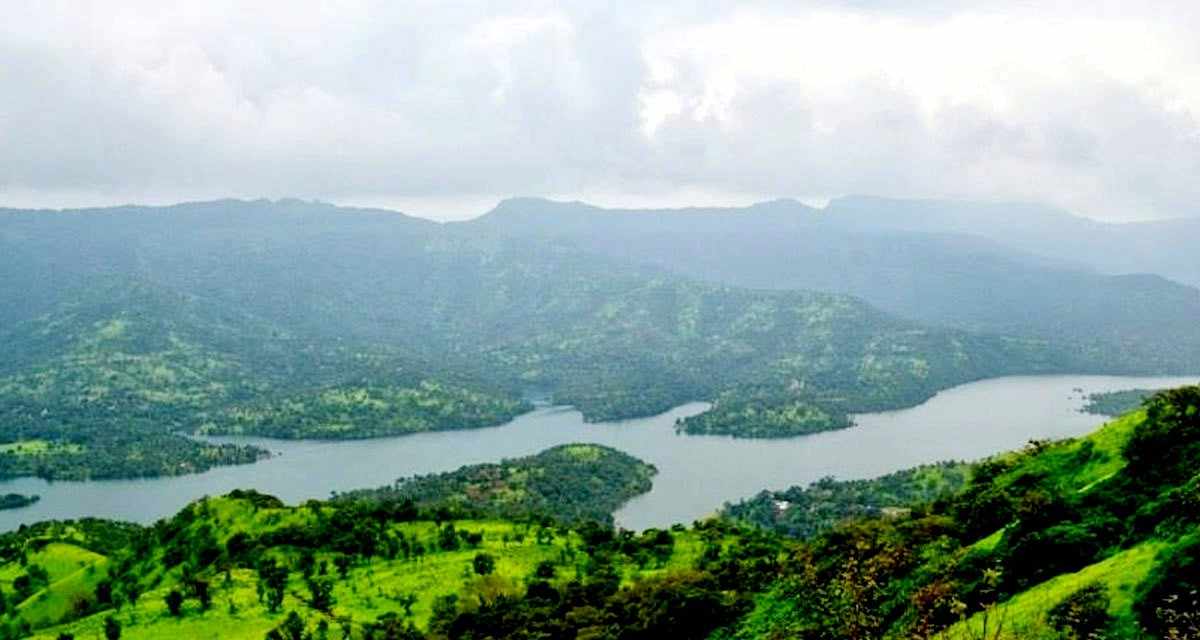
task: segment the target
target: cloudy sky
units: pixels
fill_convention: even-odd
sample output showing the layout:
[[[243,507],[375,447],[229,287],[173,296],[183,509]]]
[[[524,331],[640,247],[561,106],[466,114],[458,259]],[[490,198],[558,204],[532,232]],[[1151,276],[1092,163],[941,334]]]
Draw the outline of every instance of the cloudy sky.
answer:
[[[899,0],[816,2],[358,2],[240,1],[60,2],[9,0],[0,29],[0,205],[53,207],[225,197],[298,197],[393,207],[446,219],[479,214],[498,198],[516,194],[577,198],[613,205],[735,204],[784,195],[814,201],[843,194],[1040,201],[1099,218],[1124,219],[1200,215],[1200,12],[1194,0],[1126,2],[903,2]]]

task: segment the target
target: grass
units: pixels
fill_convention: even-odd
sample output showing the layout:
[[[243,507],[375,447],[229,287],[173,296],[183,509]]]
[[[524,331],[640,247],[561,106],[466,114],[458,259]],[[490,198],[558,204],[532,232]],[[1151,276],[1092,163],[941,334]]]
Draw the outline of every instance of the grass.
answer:
[[[80,453],[84,450],[81,445],[69,443],[57,443],[41,439],[29,439],[0,444],[0,454],[11,453],[18,456],[35,455],[43,455],[51,453]]]
[[[1015,481],[1019,475],[1030,474],[1044,475],[1055,480],[1063,491],[1084,492],[1119,472],[1126,465],[1121,452],[1136,426],[1145,419],[1144,411],[1136,411],[1109,422],[1085,437],[1052,444],[1038,456],[1023,459],[1017,474],[1008,474],[998,480],[1001,485],[1005,486]]]
[[[523,593],[526,580],[543,561],[555,564],[559,586],[581,575],[587,555],[579,551],[582,542],[578,535],[555,532],[551,538],[538,543],[537,525],[493,520],[455,520],[456,530],[483,534],[479,547],[432,551],[420,557],[389,559],[377,557],[349,569],[346,579],[336,579],[333,593],[335,601],[329,620],[333,637],[341,637],[336,619],[351,618],[356,626],[389,612],[397,612],[421,628],[427,628],[437,597],[453,594],[470,604],[508,594]],[[234,569],[227,580],[222,572],[208,577],[214,593],[211,609],[202,612],[194,600],[187,600],[182,618],[170,617],[163,599],[172,588],[178,588],[178,568],[164,574],[160,585],[142,595],[135,606],[96,614],[59,626],[49,626],[70,612],[75,598],[94,589],[95,583],[104,577],[105,558],[67,544],[52,543],[45,548],[45,565],[57,579],[48,597],[35,596],[22,605],[22,615],[39,631],[32,637],[52,639],[65,632],[80,638],[102,637],[104,619],[112,614],[123,627],[122,639],[193,638],[258,639],[282,621],[289,610],[296,610],[314,622],[319,615],[307,605],[308,589],[302,576],[293,570],[281,611],[271,615],[257,599],[257,573],[248,569]],[[317,518],[317,508],[254,508],[248,501],[220,498],[205,500],[196,522],[211,525],[221,541],[240,531],[262,532],[276,528],[300,525]],[[667,561],[640,567],[630,559],[617,560],[617,568],[625,585],[693,565],[704,547],[699,535],[691,531],[676,532],[674,553]],[[419,540],[433,548],[440,532],[434,522],[420,521],[390,524],[395,533]],[[489,553],[497,560],[493,575],[480,577],[474,573],[473,561],[477,553]],[[337,575],[330,554],[316,554],[318,568],[324,560],[329,574]],[[402,604],[407,595],[415,597],[408,614]],[[159,565],[159,558],[150,558],[146,566]],[[284,549],[272,552],[287,556],[294,552]]]
[[[15,607],[19,616],[33,626],[43,626],[57,623],[73,614],[78,602],[92,597],[97,583],[106,577],[107,557],[71,544],[60,542],[51,542],[38,551],[27,554],[28,565],[36,564],[45,569],[49,578],[49,586],[34,593]],[[0,582],[7,593],[11,593],[13,581],[27,570],[17,562],[10,562],[0,568]]]
[[[1026,638],[1034,630],[1044,628],[1046,612],[1069,595],[1083,587],[1095,582],[1106,586],[1110,600],[1109,612],[1117,621],[1118,627],[1127,628],[1132,624],[1132,608],[1134,595],[1139,583],[1145,579],[1154,565],[1157,554],[1168,546],[1164,541],[1150,541],[1133,547],[1074,573],[1059,575],[1024,592],[1001,604],[992,616],[992,625],[1000,618],[1012,634],[1005,637]],[[965,632],[963,625],[968,625],[971,630],[978,631],[982,624],[982,617],[978,614],[948,631],[947,638],[978,637]]]

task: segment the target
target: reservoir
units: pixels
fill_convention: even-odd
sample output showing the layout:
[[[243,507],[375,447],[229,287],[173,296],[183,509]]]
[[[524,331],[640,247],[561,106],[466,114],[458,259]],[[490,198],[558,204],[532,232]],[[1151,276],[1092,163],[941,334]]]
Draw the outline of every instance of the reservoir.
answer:
[[[201,474],[167,478],[50,483],[33,477],[0,482],[0,493],[38,494],[43,499],[30,507],[0,512],[0,530],[11,530],[24,523],[91,516],[148,523],[175,513],[186,504],[202,496],[222,494],[237,488],[253,488],[293,503],[330,497],[331,492],[386,485],[401,477],[456,469],[460,466],[532,454],[561,443],[590,442],[618,448],[658,467],[652,491],[630,501],[616,513],[617,524],[634,530],[692,521],[712,513],[726,502],[746,498],[762,490],[804,485],[829,475],[845,480],[873,477],[921,464],[945,460],[972,460],[1023,446],[1030,438],[1060,438],[1081,435],[1101,425],[1103,417],[1079,412],[1088,393],[1136,388],[1155,388],[1197,383],[1197,378],[1150,378],[1070,375],[1003,377],[971,383],[943,391],[921,405],[902,410],[856,415],[853,428],[787,439],[758,440],[676,434],[675,420],[707,409],[704,403],[688,403],[656,416],[618,422],[584,423],[580,413],[568,407],[543,407],[496,427],[351,441],[293,441],[229,436],[212,440],[258,444],[274,455],[256,464],[217,468]]]

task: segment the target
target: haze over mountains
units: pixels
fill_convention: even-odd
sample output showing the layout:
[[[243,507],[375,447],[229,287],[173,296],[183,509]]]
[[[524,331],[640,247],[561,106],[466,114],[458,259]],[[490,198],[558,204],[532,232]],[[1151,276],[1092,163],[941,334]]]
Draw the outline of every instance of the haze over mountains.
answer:
[[[430,339],[442,342],[433,352],[462,347],[465,335],[507,336],[527,321],[544,322],[545,286],[579,290],[602,288],[595,273],[611,274],[607,296],[671,274],[721,285],[763,290],[809,290],[851,295],[895,315],[927,325],[1025,337],[1071,345],[1107,371],[1163,373],[1187,371],[1200,346],[1193,324],[1200,315],[1200,267],[1188,250],[1200,237],[1197,221],[1104,224],[1037,206],[855,198],[837,199],[822,211],[785,199],[738,209],[616,210],[530,198],[510,199],[473,221],[443,224],[391,212],[295,201],[219,201],[162,207],[127,207],[59,213],[7,211],[0,220],[4,267],[0,285],[27,292],[0,313],[7,326],[53,309],[98,275],[139,278],[183,293],[220,300],[257,315],[337,338],[383,339],[430,353]],[[524,263],[513,281],[501,267],[508,258]]]

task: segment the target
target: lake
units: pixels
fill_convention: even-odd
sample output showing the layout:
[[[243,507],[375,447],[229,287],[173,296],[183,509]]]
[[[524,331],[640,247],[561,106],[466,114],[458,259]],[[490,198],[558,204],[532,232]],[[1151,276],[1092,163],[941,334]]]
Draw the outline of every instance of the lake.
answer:
[[[1151,378],[1067,375],[1006,377],[971,383],[943,391],[922,405],[902,410],[856,415],[854,428],[782,440],[752,440],[675,434],[675,419],[705,411],[705,403],[690,403],[654,417],[607,423],[584,423],[580,413],[567,407],[543,407],[503,425],[478,430],[451,431],[358,441],[291,441],[257,438],[216,438],[212,440],[258,444],[277,455],[256,464],[214,469],[201,474],[157,479],[51,483],[31,478],[0,482],[0,493],[40,494],[41,502],[26,508],[0,512],[0,531],[42,520],[94,516],[147,523],[172,514],[197,497],[222,494],[237,488],[253,488],[294,503],[311,498],[327,498],[330,492],[385,485],[402,476],[452,470],[464,465],[531,454],[562,443],[593,442],[618,448],[657,466],[653,490],[628,502],[616,515],[618,524],[634,530],[703,518],[723,505],[765,490],[810,483],[827,475],[845,479],[874,477],[919,464],[951,459],[970,460],[1022,446],[1031,438],[1060,438],[1084,434],[1103,422],[1102,417],[1078,412],[1087,393],[1135,388],[1154,388],[1196,383],[1197,378]]]

